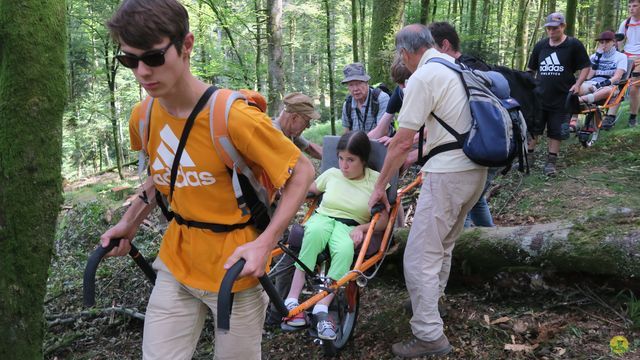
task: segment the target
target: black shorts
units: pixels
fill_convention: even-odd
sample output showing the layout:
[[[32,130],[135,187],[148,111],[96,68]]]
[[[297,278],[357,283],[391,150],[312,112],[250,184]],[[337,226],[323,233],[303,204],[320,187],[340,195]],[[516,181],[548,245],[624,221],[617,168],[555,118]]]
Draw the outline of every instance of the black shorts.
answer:
[[[536,137],[543,134],[546,126],[547,132],[547,137],[556,140],[565,140],[570,137],[569,122],[571,118],[571,114],[565,112],[564,109],[548,110],[541,109],[540,108],[535,127],[529,131]]]

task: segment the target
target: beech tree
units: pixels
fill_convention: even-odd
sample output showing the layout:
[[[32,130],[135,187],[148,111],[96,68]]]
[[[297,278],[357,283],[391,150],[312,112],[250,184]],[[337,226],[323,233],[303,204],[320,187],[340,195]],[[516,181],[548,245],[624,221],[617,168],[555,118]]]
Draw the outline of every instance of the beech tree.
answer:
[[[62,116],[66,96],[65,75],[66,30],[64,1],[2,0],[0,4],[0,98],[0,359],[43,359],[42,342],[44,334],[43,303],[53,246],[56,220],[61,202],[61,158]]]

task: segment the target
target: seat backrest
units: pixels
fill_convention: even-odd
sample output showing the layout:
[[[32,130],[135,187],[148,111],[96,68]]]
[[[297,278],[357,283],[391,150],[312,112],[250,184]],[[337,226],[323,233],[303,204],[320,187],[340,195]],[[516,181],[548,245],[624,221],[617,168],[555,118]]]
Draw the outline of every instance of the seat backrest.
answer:
[[[628,59],[627,62],[627,69],[625,73],[623,75],[621,79],[621,81],[623,80],[627,80],[630,76],[631,73],[633,69],[634,61],[633,59]]]
[[[323,153],[320,172],[322,173],[328,169],[334,167],[338,168],[338,160],[336,148],[340,138],[340,136],[325,136],[323,139]],[[369,165],[373,170],[380,171],[383,165],[387,150],[387,148],[381,143],[374,140],[370,140],[371,148],[371,153],[369,159]],[[387,191],[387,196],[390,204],[394,204],[396,199],[397,192],[398,178],[397,173],[391,180],[389,189]]]

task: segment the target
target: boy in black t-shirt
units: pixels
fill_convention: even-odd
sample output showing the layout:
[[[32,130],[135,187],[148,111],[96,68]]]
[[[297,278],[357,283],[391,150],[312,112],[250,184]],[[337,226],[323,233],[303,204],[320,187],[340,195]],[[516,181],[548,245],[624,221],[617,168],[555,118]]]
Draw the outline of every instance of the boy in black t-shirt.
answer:
[[[530,130],[534,137],[529,144],[529,152],[532,153],[535,146],[537,136],[542,135],[546,125],[549,142],[549,153],[544,169],[544,174],[548,176],[554,176],[556,172],[556,163],[561,140],[566,140],[569,136],[569,122],[571,115],[565,107],[565,101],[569,92],[578,93],[580,86],[585,80],[590,68],[590,62],[589,57],[582,43],[578,40],[563,33],[566,27],[564,15],[560,13],[553,13],[548,16],[544,26],[548,36],[536,44],[529,59],[528,66],[529,70],[537,73],[540,84],[537,90],[541,105],[541,116],[540,127]],[[576,81],[574,73],[580,69],[579,77]]]

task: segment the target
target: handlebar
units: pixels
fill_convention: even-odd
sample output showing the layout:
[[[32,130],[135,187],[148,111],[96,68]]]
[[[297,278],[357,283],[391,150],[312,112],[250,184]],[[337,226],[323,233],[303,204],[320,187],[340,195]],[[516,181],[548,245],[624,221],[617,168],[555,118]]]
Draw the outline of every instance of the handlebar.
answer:
[[[218,293],[217,310],[217,317],[218,329],[224,332],[230,331],[230,322],[231,308],[233,299],[232,286],[244,267],[246,260],[242,258],[228,269],[223,279]],[[268,276],[266,274],[258,278],[258,279],[267,294],[276,307],[278,311],[282,316],[286,316],[289,312],[284,304],[283,300],[278,293]]]
[[[384,209],[385,211],[385,205],[382,203],[378,203],[372,207],[370,213],[371,211],[371,216],[375,215],[375,214],[383,211]]]
[[[84,306],[91,307],[95,305],[95,276],[97,268],[102,258],[114,248],[119,245],[120,239],[111,239],[111,240],[107,247],[99,246],[90,255],[85,268],[83,280],[83,298]],[[144,273],[153,285],[155,284],[156,274],[152,267],[132,243],[129,254]]]

